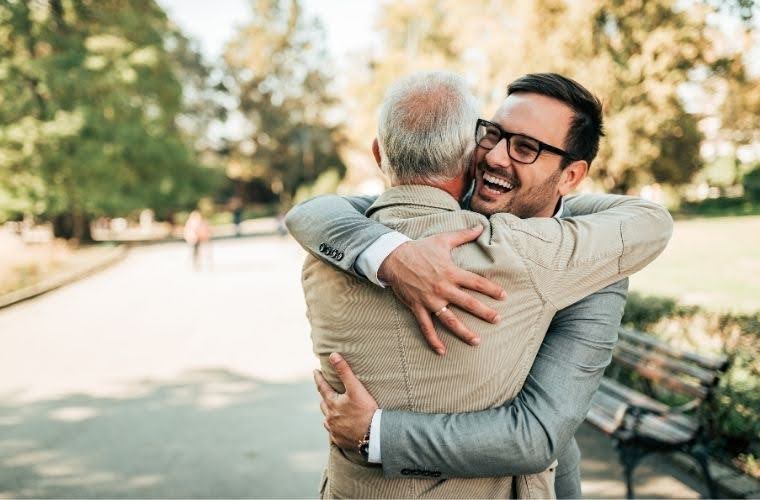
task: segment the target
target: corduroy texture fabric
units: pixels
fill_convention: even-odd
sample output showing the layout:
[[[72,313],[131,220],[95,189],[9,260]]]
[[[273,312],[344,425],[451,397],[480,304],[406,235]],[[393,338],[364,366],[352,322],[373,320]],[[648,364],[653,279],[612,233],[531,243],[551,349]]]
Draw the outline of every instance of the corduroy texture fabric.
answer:
[[[303,271],[303,284],[314,347],[326,378],[337,391],[343,389],[327,358],[331,352],[340,352],[382,408],[428,413],[473,411],[498,406],[515,397],[524,382],[553,315],[562,308],[644,267],[663,250],[673,226],[667,211],[651,203],[631,197],[596,196],[588,203],[602,203],[607,209],[593,215],[563,220],[541,218],[522,220],[508,214],[497,214],[489,219],[473,212],[461,210],[456,200],[443,191],[429,186],[400,186],[387,190],[369,209],[368,216],[415,239],[447,231],[460,230],[480,224],[486,228],[477,241],[457,248],[452,254],[457,265],[499,283],[508,293],[504,302],[478,297],[499,312],[503,319],[500,325],[489,324],[460,312],[460,319],[481,334],[481,346],[469,347],[438,327],[439,334],[447,346],[447,355],[439,358],[426,344],[411,313],[389,290],[375,287],[308,256]],[[384,478],[380,467],[367,465],[354,451],[345,452],[331,445],[324,497],[379,498],[553,498],[553,469],[531,476],[509,477],[430,479]]]

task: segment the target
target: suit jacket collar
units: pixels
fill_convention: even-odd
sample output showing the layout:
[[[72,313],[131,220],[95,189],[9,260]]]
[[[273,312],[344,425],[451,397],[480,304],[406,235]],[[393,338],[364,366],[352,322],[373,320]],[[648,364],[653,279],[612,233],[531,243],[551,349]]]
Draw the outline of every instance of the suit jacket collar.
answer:
[[[367,211],[366,215],[369,216],[382,209],[399,205],[408,206],[416,206],[438,210],[455,211],[461,210],[459,202],[448,193],[438,188],[424,185],[400,185],[388,189],[380,195]]]
[[[571,217],[572,215],[571,211],[570,211],[568,206],[566,205],[564,200],[564,196],[562,196],[559,201],[558,206],[554,215],[553,214],[553,218],[560,218]]]

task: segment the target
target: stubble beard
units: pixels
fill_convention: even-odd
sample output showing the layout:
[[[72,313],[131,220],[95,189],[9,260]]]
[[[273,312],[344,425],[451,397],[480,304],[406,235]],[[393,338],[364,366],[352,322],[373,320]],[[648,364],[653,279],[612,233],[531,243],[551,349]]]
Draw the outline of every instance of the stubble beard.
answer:
[[[514,190],[514,195],[508,199],[504,205],[496,207],[486,205],[481,207],[476,193],[471,203],[471,208],[480,213],[489,217],[496,213],[509,213],[522,219],[534,217],[539,213],[547,209],[550,204],[553,210],[556,203],[557,191],[557,187],[563,170],[559,169],[538,186],[526,187],[520,186]]]

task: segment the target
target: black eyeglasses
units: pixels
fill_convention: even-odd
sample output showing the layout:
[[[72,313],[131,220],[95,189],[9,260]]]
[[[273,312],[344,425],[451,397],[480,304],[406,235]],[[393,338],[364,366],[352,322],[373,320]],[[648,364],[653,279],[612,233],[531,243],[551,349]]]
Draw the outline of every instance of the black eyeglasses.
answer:
[[[499,125],[483,119],[478,119],[476,124],[475,137],[476,144],[485,149],[490,150],[494,148],[502,139],[506,139],[507,148],[507,152],[510,158],[515,161],[522,164],[531,164],[535,162],[543,151],[548,151],[573,161],[579,160],[563,150],[545,143],[529,136],[504,131]]]

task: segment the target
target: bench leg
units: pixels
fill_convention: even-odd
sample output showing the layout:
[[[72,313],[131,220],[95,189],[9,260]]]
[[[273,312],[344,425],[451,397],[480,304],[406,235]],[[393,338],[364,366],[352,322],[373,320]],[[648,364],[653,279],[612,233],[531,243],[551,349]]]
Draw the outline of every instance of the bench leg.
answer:
[[[693,456],[701,468],[708,490],[709,498],[719,498],[715,486],[715,485],[709,470],[708,455],[705,449],[702,445],[697,445],[693,450]]]
[[[633,473],[638,463],[645,454],[643,451],[636,447],[623,445],[619,442],[616,442],[615,445],[617,449],[620,461],[623,466],[627,492],[627,498],[631,499],[634,498]]]
[[[624,472],[626,484],[626,499],[634,499],[633,475],[633,471],[636,465],[632,465],[624,464]]]

